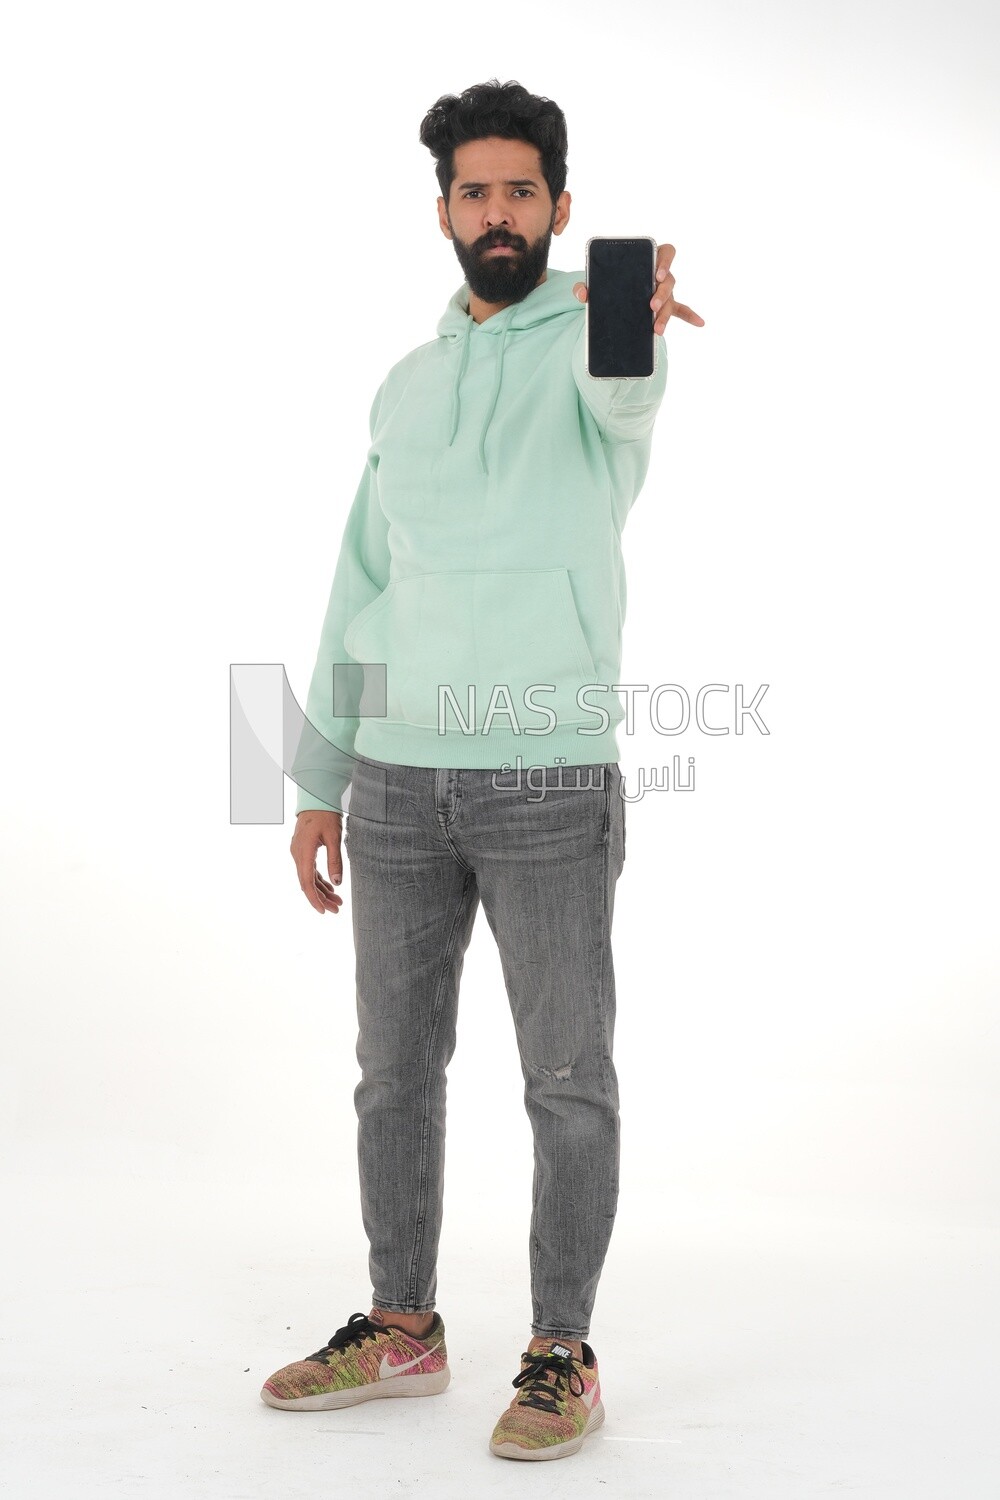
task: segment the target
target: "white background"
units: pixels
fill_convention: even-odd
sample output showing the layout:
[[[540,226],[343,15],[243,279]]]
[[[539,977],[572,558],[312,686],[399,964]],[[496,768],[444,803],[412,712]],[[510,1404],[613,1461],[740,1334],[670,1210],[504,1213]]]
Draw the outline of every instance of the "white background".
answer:
[[[9,1494],[295,1496],[330,1485],[357,1493],[504,1493],[524,1478],[485,1452],[527,1339],[531,1141],[499,959],[482,913],[465,968],[457,1055],[450,1070],[447,1196],[438,1285],[455,1378],[444,1399],[293,1418],[258,1402],[261,1380],[371,1304],[356,1182],[351,912],[319,918],[299,892],[289,854],[294,787],[283,828],[229,824],[229,663],[282,662],[303,703],[344,519],[366,459],[368,407],[390,363],[429,338],[462,273],[437,225],[433,166],[417,128],[437,96],[495,76],[556,99],[568,117],[572,217],[550,264],[576,271],[590,234],[647,233],[676,245],[676,291],[707,323],[668,325],[669,376],[648,478],[625,533],[629,596],[623,675],[627,681],[760,685],[769,735],[659,737],[647,720],[620,742],[625,775],[693,753],[697,791],[649,795],[628,808],[628,851],[614,921],[624,1158],[620,1211],[591,1330],[605,1382],[606,1428],[544,1482],[554,1494],[919,1497],[996,1495],[997,995],[997,15],[986,4],[774,3],[512,7],[182,3],[11,7],[0,31],[4,255],[2,326],[6,766],[3,787],[5,1250],[2,1309]]]

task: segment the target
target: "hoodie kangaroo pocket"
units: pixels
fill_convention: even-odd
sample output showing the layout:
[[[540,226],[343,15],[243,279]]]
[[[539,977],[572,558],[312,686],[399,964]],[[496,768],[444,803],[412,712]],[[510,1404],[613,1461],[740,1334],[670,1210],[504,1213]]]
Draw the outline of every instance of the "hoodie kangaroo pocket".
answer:
[[[493,701],[491,721],[501,728],[547,729],[551,723],[543,708],[556,714],[556,727],[585,722],[593,726],[593,712],[576,704],[578,690],[595,681],[596,670],[576,607],[568,570],[556,568],[502,572],[459,571],[424,574],[395,580],[352,621],[345,636],[345,647],[358,661],[386,663],[386,718],[429,728],[484,730]],[[536,708],[524,696],[530,689]]]

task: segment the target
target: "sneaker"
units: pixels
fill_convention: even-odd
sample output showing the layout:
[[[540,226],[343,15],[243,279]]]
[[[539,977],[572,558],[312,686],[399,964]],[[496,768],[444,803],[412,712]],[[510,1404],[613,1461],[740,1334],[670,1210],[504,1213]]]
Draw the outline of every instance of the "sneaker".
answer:
[[[583,1361],[576,1360],[566,1346],[554,1338],[548,1348],[521,1354],[522,1369],[511,1383],[520,1390],[495,1427],[489,1446],[491,1453],[502,1457],[531,1460],[558,1459],[578,1452],[586,1436],[601,1426],[605,1419],[596,1356],[588,1343],[582,1342]]]
[[[353,1314],[319,1351],[280,1369],[265,1382],[260,1395],[269,1406],[292,1410],[322,1410],[339,1408],[382,1397],[434,1395],[445,1390],[450,1380],[443,1320],[437,1312],[427,1334],[420,1339],[392,1326],[374,1325],[365,1313]]]

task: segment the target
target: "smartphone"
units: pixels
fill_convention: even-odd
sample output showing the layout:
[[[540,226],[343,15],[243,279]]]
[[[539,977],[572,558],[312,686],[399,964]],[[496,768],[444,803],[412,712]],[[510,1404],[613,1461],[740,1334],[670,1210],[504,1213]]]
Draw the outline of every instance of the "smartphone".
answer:
[[[650,303],[653,295],[657,244],[653,237],[616,238],[594,237],[587,240],[585,279],[587,286],[585,352],[585,368],[591,377],[599,379],[650,378],[656,370],[656,347],[653,329],[654,315]]]

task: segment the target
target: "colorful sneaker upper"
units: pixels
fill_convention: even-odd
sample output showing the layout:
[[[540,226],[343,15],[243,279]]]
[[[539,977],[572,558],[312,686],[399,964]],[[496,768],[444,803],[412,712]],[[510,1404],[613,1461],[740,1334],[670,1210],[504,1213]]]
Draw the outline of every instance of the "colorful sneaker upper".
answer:
[[[585,1341],[582,1345],[583,1361],[576,1360],[566,1346],[555,1338],[547,1349],[521,1353],[521,1372],[511,1382],[519,1391],[495,1427],[491,1441],[491,1450],[516,1457],[516,1450],[554,1450],[568,1444],[575,1452],[588,1429],[598,1425],[603,1416],[598,1368],[593,1350]]]
[[[261,1395],[266,1402],[269,1394],[282,1401],[297,1400],[353,1389],[403,1376],[439,1374],[448,1363],[443,1320],[437,1313],[427,1334],[420,1339],[394,1327],[381,1327],[372,1323],[367,1315],[359,1312],[352,1315],[346,1324],[332,1335],[326,1346],[303,1359],[283,1367],[265,1382]]]

